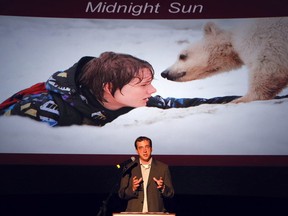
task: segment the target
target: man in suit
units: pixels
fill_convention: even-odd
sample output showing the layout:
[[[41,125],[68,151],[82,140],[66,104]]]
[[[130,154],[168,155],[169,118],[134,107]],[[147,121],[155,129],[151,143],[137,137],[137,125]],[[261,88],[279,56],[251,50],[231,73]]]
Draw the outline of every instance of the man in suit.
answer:
[[[147,137],[141,136],[136,139],[134,144],[139,157],[129,169],[123,174],[120,185],[119,193],[119,197],[123,199],[128,200],[126,211],[129,212],[166,212],[163,199],[166,198],[172,198],[174,195],[174,190],[168,165],[153,158],[152,157],[152,143],[151,139]]]

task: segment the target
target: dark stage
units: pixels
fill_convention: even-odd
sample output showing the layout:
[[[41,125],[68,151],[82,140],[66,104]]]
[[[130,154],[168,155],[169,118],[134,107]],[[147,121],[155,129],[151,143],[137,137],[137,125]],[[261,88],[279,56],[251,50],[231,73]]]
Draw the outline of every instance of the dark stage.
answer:
[[[276,215],[287,215],[288,211],[288,169],[285,167],[244,167],[172,166],[170,168],[176,193],[175,197],[170,200],[166,200],[166,209],[178,215],[195,215],[199,216],[204,215]],[[80,166],[68,165],[62,166],[52,165],[1,165],[0,169],[1,176],[0,180],[1,188],[0,216],[21,215],[78,215],[87,216],[92,215],[96,216],[102,204],[109,194],[113,185],[117,182],[117,175],[119,171],[113,166]],[[120,200],[114,191],[107,205],[107,215],[111,215],[114,212],[119,212],[125,210],[125,202]]]

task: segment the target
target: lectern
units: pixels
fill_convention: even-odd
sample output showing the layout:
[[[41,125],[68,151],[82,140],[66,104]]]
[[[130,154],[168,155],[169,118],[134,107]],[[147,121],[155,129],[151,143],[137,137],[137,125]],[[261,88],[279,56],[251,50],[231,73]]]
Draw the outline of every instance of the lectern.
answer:
[[[143,213],[141,212],[122,212],[118,213],[113,213],[113,216],[176,216],[176,214],[174,213],[170,213],[154,212]]]

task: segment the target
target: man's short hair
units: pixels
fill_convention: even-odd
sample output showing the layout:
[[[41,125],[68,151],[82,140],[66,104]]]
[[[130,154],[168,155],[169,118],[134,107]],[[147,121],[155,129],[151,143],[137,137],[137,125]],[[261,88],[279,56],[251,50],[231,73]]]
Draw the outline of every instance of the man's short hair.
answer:
[[[133,79],[138,78],[140,83],[143,78],[143,74],[139,73],[141,69],[147,68],[151,71],[152,80],[154,77],[154,70],[151,64],[144,60],[140,59],[128,54],[117,53],[111,52],[104,52],[98,57],[96,57],[91,60],[83,67],[82,72],[79,78],[79,82],[83,85],[91,90],[96,99],[101,102],[105,101],[104,97],[104,88],[105,84],[111,84],[111,93],[113,97],[117,89],[121,89]]]
[[[137,138],[134,143],[135,148],[137,149],[137,143],[140,142],[145,141],[145,140],[149,142],[151,148],[152,146],[152,140],[149,138],[145,136],[141,136]]]

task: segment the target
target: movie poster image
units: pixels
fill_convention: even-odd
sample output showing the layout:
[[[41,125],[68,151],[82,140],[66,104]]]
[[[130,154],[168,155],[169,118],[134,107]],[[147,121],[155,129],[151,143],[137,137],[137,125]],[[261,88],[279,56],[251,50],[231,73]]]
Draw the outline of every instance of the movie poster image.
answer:
[[[185,108],[164,109],[153,107],[142,107],[134,109],[102,127],[83,125],[77,125],[62,127],[52,127],[47,124],[17,116],[0,116],[0,153],[97,154],[134,154],[133,143],[138,136],[149,136],[155,144],[154,153],[162,155],[288,155],[288,120],[288,98],[274,99],[273,93],[269,100],[257,100],[257,97],[266,97],[265,88],[277,88],[277,96],[288,96],[287,81],[287,47],[287,18],[198,19],[168,20],[144,20],[52,18],[5,16],[0,16],[0,43],[1,51],[0,58],[1,72],[0,88],[1,92],[0,97],[1,102],[17,92],[39,82],[46,82],[53,73],[68,69],[84,56],[98,57],[103,52],[110,51],[129,54],[149,62],[155,70],[155,77],[152,83],[156,90],[153,96],[159,95],[164,98],[210,98],[228,96],[250,96],[239,99],[239,103],[207,104]],[[218,49],[212,44],[227,40],[226,46]],[[265,38],[267,33],[271,39],[263,44],[260,38]],[[252,28],[250,24],[260,20],[262,24]],[[259,52],[268,53],[261,59],[257,58]],[[264,88],[255,96],[253,89]],[[259,27],[263,24],[268,25],[265,32]]]

